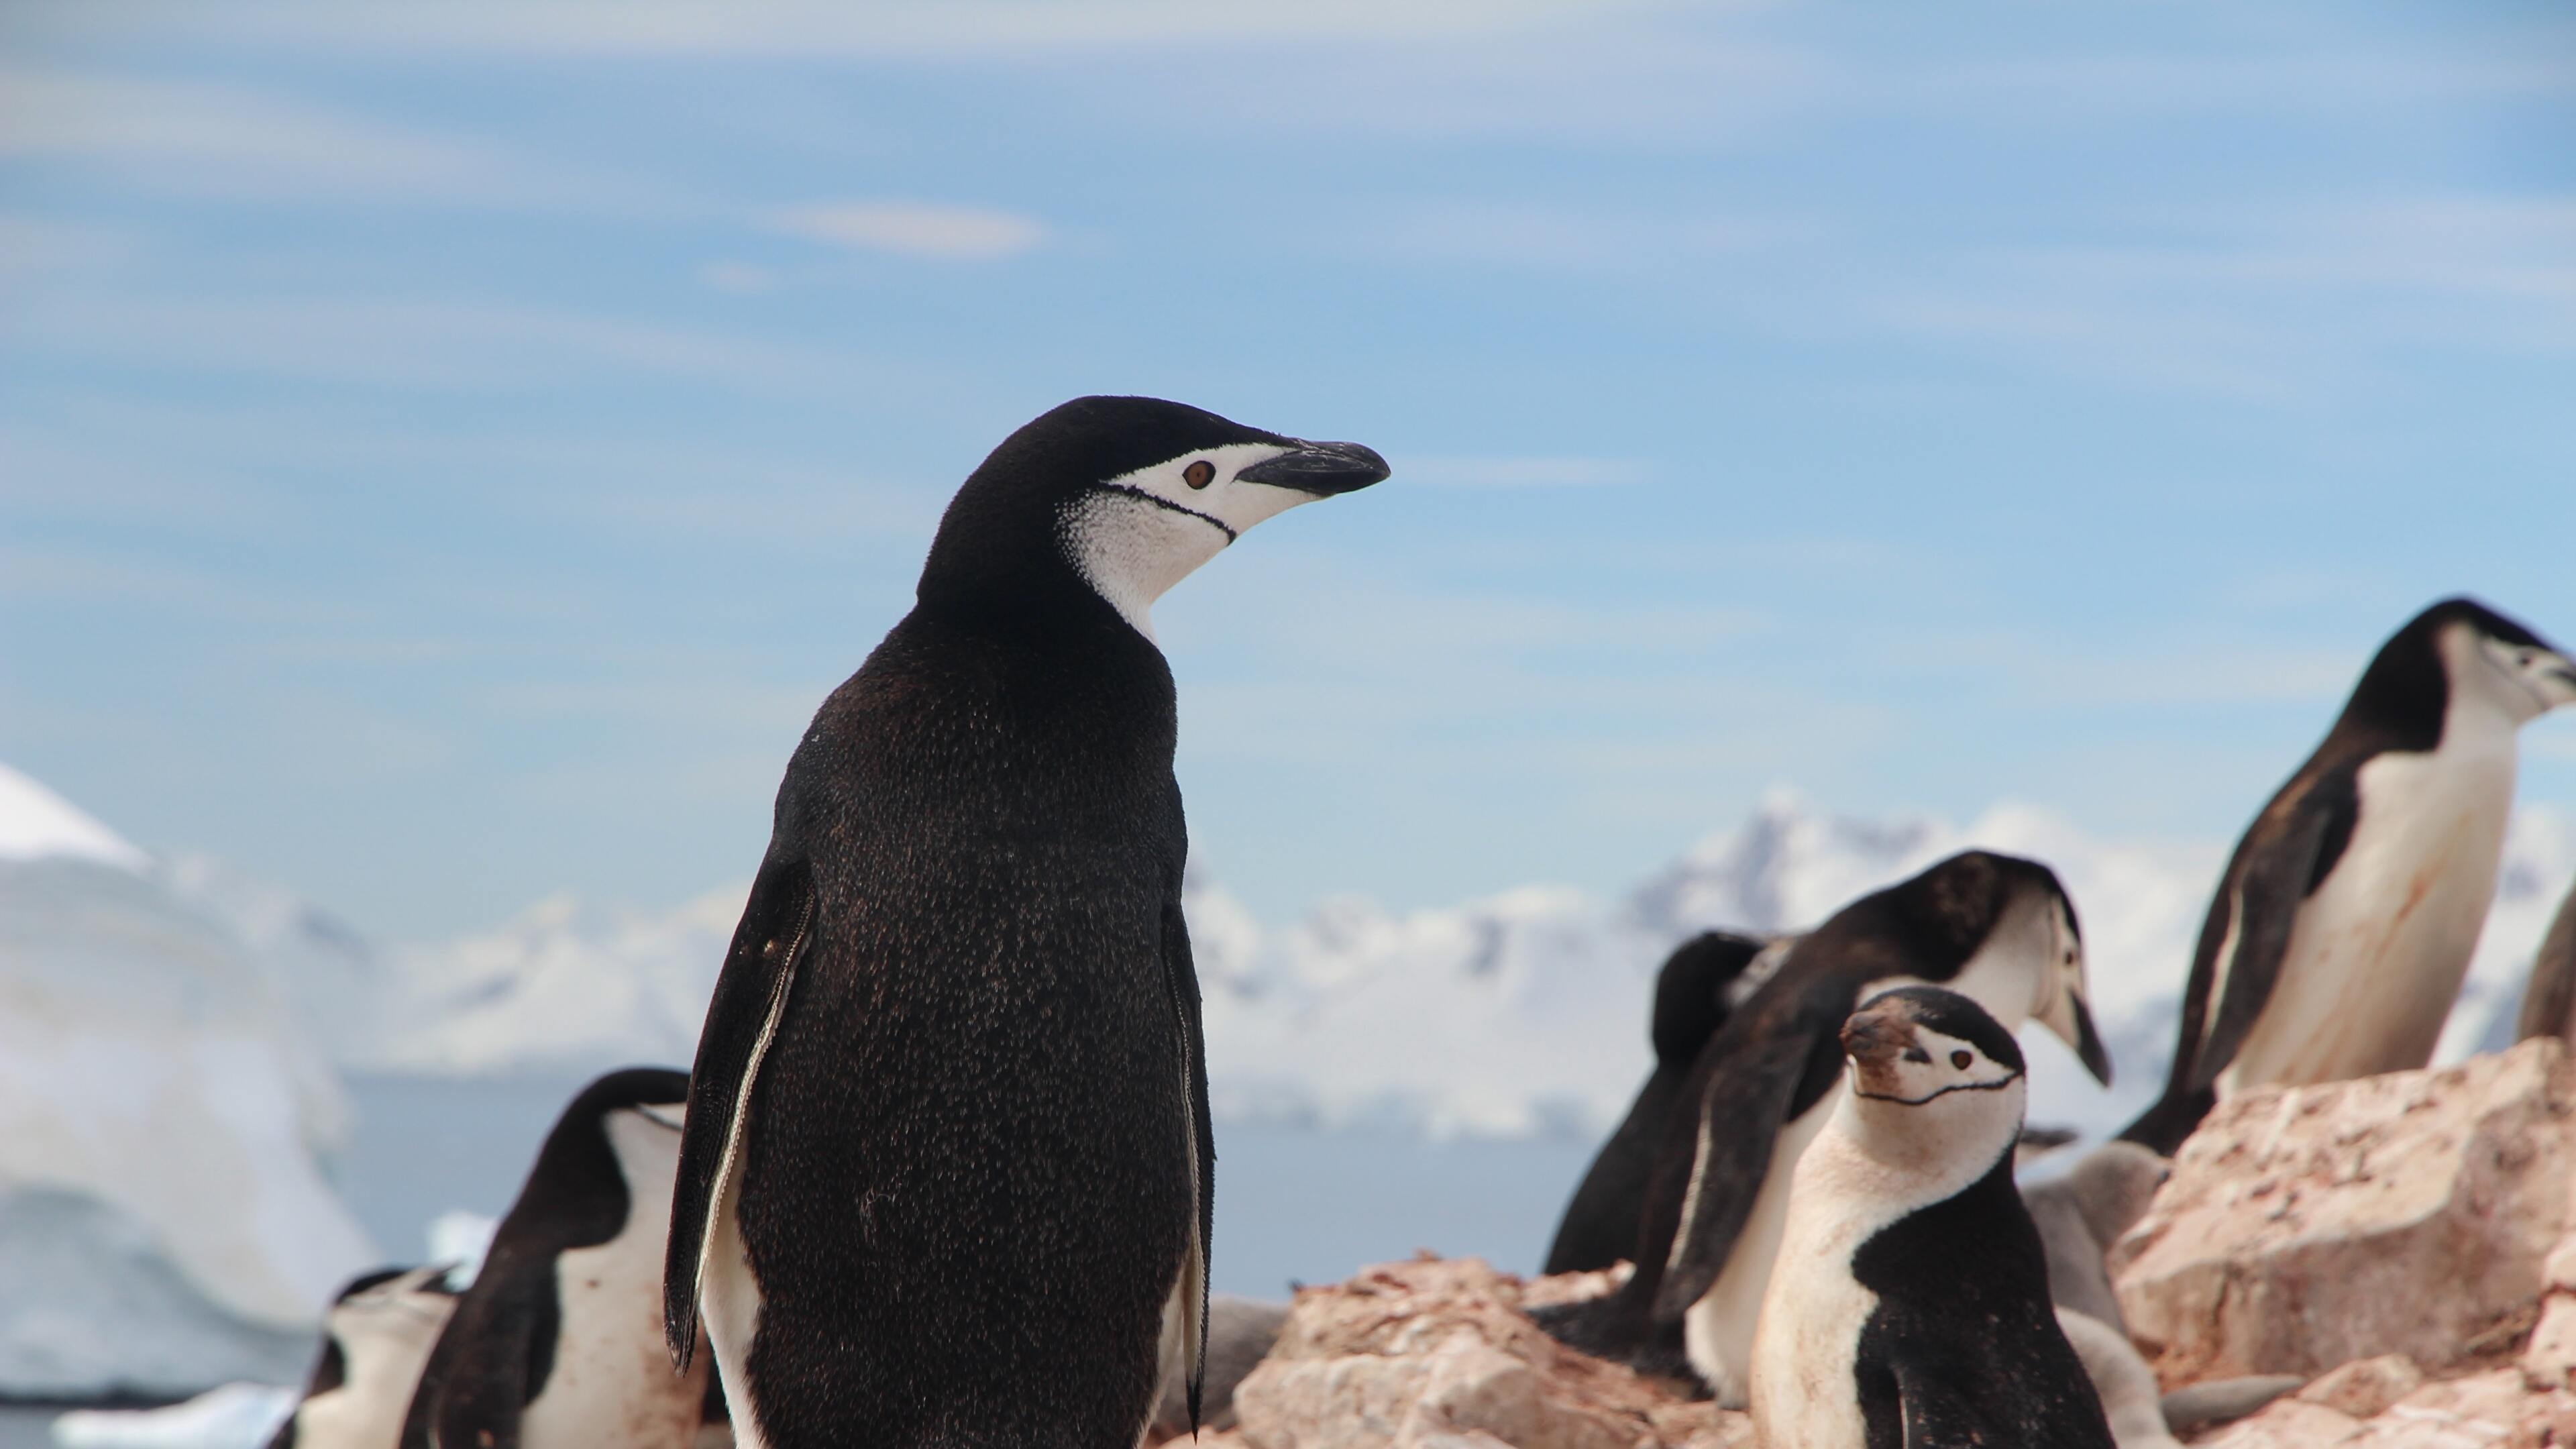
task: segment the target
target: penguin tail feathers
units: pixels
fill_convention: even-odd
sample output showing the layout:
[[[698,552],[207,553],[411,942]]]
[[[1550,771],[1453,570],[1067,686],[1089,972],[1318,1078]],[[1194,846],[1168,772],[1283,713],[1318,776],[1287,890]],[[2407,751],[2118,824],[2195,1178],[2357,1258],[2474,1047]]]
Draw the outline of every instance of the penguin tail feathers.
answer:
[[[2166,1157],[2172,1157],[2216,1104],[2214,1088],[2203,1087],[2178,1093],[2171,1090],[2119,1134],[2117,1139],[2138,1144]]]

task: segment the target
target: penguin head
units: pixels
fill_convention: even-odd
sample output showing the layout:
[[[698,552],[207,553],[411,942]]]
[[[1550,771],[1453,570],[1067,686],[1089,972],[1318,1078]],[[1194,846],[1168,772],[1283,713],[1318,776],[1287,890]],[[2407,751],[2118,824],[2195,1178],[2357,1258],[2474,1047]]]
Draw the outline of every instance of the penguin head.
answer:
[[[1906,986],[1875,995],[1845,1020],[1841,1033],[1853,1108],[1879,1156],[1986,1168],[2012,1152],[2022,1127],[2027,1065],[2011,1033],[1971,997],[1935,986]]]
[[[1733,999],[1731,988],[1767,944],[1759,939],[1714,929],[1687,940],[1673,951],[1659,971],[1651,1019],[1651,1040],[1659,1065],[1686,1069],[1726,1020]]]
[[[2468,695],[2491,701],[2518,725],[2562,705],[2576,703],[2576,661],[2522,624],[2470,599],[2453,599],[2435,607],[2449,615],[2442,629],[2446,671]]]
[[[2074,905],[2054,872],[2037,861],[1975,849],[1954,855],[1892,889],[1927,968],[1914,973],[1976,1000],[1989,1012],[2011,1021],[2036,1020],[2071,1047],[2088,1071],[2107,1086],[2113,1069],[2091,1015],[2085,953]]]
[[[1142,397],[1086,397],[1063,404],[1015,431],[976,469],[952,500],[932,545],[918,591],[923,602],[974,611],[1049,608],[1068,584],[1101,598],[1138,632],[1151,639],[1150,607],[1160,595],[1256,524],[1300,504],[1369,486],[1389,476],[1384,458],[1361,444],[1308,441],[1249,427],[1184,404]]]
[[[2463,596],[2440,600],[2414,617],[2384,643],[2358,681],[2337,728],[2362,727],[2376,736],[2412,741],[2403,748],[2434,749],[2454,710],[2513,729],[2554,708],[2576,702],[2576,661],[2527,627],[2475,599]]]

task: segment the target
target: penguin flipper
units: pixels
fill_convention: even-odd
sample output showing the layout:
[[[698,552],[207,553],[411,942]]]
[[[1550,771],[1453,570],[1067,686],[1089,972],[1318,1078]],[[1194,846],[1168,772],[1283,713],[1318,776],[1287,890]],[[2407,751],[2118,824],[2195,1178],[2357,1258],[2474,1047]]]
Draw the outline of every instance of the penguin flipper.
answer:
[[[1691,1173],[1667,1264],[1654,1301],[1653,1317],[1660,1324],[1675,1324],[1706,1293],[1724,1269],[1770,1171],[1777,1137],[1800,1103],[1821,1096],[1841,1069],[1842,1053],[1833,1028],[1833,1023],[1742,1033],[1721,1032],[1706,1050],[1728,1053],[1708,1079],[1697,1106],[1697,1133]]]
[[[1185,1049],[1186,1088],[1191,1110],[1190,1172],[1194,1207],[1189,1258],[1182,1274],[1182,1355],[1187,1375],[1187,1400],[1192,1433],[1199,1427],[1209,1320],[1209,1285],[1213,1224],[1211,1178],[1215,1153],[1209,1101],[1200,996],[1188,932],[1180,901],[1175,897],[1164,902],[1162,932],[1162,957]]]
[[[664,1274],[665,1340],[677,1367],[686,1372],[699,1338],[699,1290],[723,1194],[733,1186],[739,1169],[749,1104],[763,1058],[783,1019],[803,947],[809,939],[815,910],[812,870],[808,861],[766,861],[755,882],[712,996],[691,1076],[689,1102],[676,1175]]]
[[[2349,772],[2317,780],[2293,798],[2277,801],[2249,832],[2229,881],[2205,923],[2193,974],[2194,996],[2213,1014],[2192,1053],[2188,1075],[2178,1074],[2171,1085],[2187,1094],[2209,1090],[2240,1050],[2276,988],[2300,905],[2330,872],[2350,838],[2358,812],[2358,796]]]

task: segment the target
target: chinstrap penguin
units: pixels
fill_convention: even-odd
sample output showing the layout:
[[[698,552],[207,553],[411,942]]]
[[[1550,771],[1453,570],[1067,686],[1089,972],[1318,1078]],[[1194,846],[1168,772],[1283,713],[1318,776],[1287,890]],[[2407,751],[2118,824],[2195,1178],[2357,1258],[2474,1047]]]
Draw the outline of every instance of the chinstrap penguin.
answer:
[[[2036,861],[1970,850],[1853,903],[1797,942],[1778,971],[1733,1013],[1700,1054],[1657,1159],[1631,1258],[1638,1268],[1618,1290],[1602,1298],[1535,1315],[1564,1342],[1653,1372],[1694,1373],[1726,1406],[1742,1406],[1754,1328],[1785,1222],[1791,1170],[1844,1089],[1838,1028],[1863,999],[1890,986],[1930,982],[1964,992],[2010,1028],[2035,1019],[2072,1046],[2089,1071],[2107,1083],[2111,1067],[2089,1015],[2084,956],[2075,911],[2053,872]]]
[[[1185,1375],[1197,1407],[1212,1213],[1212,1159],[1199,995],[1180,898],[1187,837],[1173,770],[1176,694],[1149,617],[1156,598],[1251,527],[1293,506],[1376,484],[1389,470],[1367,447],[1302,441],[1157,399],[1090,397],[1060,406],[1010,435],[964,482],[938,526],[910,612],[819,710],[786,768],[766,852],[709,1008],[697,1058],[666,1273],[666,1327],[674,1356],[686,1363],[701,1319],[723,1376],[737,1441],[755,1446],[1028,1444],[1132,1446],[1147,1428],[1164,1374]]]
[[[270,1442],[270,1449],[389,1449],[401,1435],[406,1412],[433,1347],[457,1304],[457,1294],[447,1286],[448,1264],[406,1269],[390,1268],[364,1275],[345,1285],[326,1314],[321,1352],[298,1405]]]
[[[1766,1290],[1750,1362],[1750,1405],[1757,1442],[1772,1449],[1948,1449],[2008,1445],[2031,1449],[2115,1449],[2100,1399],[2050,1303],[2043,1246],[2012,1179],[2012,1165],[2026,1091],[2024,1059],[2011,1033],[1968,997],[1920,985],[1875,995],[1838,1033],[1849,1071],[1825,1125],[1796,1163],[1779,1265]]]
[[[500,1221],[481,1269],[438,1338],[402,1426],[403,1449],[471,1449],[496,1444],[527,1449],[692,1449],[709,1395],[706,1365],[675,1375],[661,1343],[662,1269],[673,1180],[680,1147],[688,1078],[673,1069],[633,1068],[599,1077],[574,1096],[547,1137],[516,1200]]]
[[[2518,623],[2470,599],[2451,598],[2426,609],[2382,645],[2322,743],[2272,798],[2241,838],[2210,903],[2186,989],[2175,1053],[2162,1097],[2121,1135],[2170,1156],[2216,1102],[2247,1086],[2316,1084],[2426,1066],[2458,992],[2492,901],[2517,770],[2517,733],[2522,723],[2576,699],[2576,663]]]
[[[1726,931],[1709,931],[1688,939],[1672,952],[1658,971],[1650,1019],[1650,1040],[1656,1064],[1625,1117],[1600,1150],[1567,1206],[1541,1271],[1549,1275],[1603,1269],[1627,1257],[1634,1248],[1638,1218],[1652,1164],[1693,1063],[1732,1009],[1727,990],[1766,947],[1764,939]]]

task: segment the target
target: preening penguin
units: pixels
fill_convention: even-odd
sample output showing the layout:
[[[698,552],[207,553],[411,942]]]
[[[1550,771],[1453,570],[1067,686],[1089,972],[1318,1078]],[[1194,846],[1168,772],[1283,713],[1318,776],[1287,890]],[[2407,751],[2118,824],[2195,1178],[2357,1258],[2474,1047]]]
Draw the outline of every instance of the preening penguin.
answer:
[[[2217,1101],[2246,1086],[2334,1081],[2426,1066],[2463,980],[2493,897],[2516,774],[2518,727],[2550,709],[2576,701],[2576,663],[2523,626],[2470,599],[2450,598],[2422,612],[2382,645],[2323,742],[2272,798],[2238,843],[2207,913],[2186,990],[2175,1055],[2163,1096],[2121,1135],[2170,1156]]]
[[[1062,405],[1012,434],[966,480],[940,522],[909,613],[820,709],[787,766],[767,851],[713,996],[699,1046],[669,1249],[665,1322],[673,1354],[687,1363],[702,1311],[740,1443],[777,1446],[1047,1443],[1131,1447],[1146,1428],[1166,1364],[1196,1382],[1204,1324],[1213,1159],[1198,992],[1180,900],[1187,839],[1173,765],[1177,709],[1171,673],[1151,636],[1151,604],[1247,529],[1291,507],[1380,482],[1387,465],[1364,446],[1300,441],[1159,399],[1095,397]]]
[[[1632,1253],[1651,1167],[1695,1059],[1729,1013],[1728,989],[1767,946],[1763,939],[1725,931],[1708,931],[1684,941],[1659,969],[1650,1020],[1650,1038],[1656,1064],[1625,1118],[1602,1147],[1568,1205],[1546,1259],[1543,1273],[1556,1274],[1606,1268]]]
[[[522,1191],[499,1223],[482,1267],[433,1348],[401,1429],[404,1449],[471,1449],[480,1445],[544,1449],[690,1449],[709,1393],[705,1367],[674,1375],[660,1340],[661,1269],[688,1082],[679,1071],[636,1067],[596,1079],[575,1096],[545,1140]]]
[[[1753,1332],[1786,1220],[1791,1171],[1844,1090],[1839,1028],[1863,998],[1893,985],[1937,982],[1965,994],[2010,1028],[2035,1018],[2071,1045],[2094,1076],[2107,1082],[2111,1068],[2089,1013],[2084,957],[2075,912],[2053,872],[2034,861],[1970,850],[1851,904],[1793,946],[1779,970],[1733,1013],[1700,1053],[1656,1162],[1632,1256],[1638,1269],[1617,1292],[1541,1316],[1565,1342],[1654,1370],[1677,1371],[1683,1358],[1727,1406],[1742,1405]]]
[[[409,1269],[387,1269],[359,1277],[344,1287],[326,1315],[321,1353],[297,1408],[270,1442],[270,1449],[386,1449],[400,1438],[407,1409],[433,1346],[457,1304],[457,1295],[446,1286],[448,1264]]]
[[[1936,988],[1908,987],[1874,996],[1839,1032],[1849,1077],[1823,1128],[1796,1163],[1780,1263],[1767,1288],[1751,1358],[1751,1410],[1758,1442],[1773,1449],[1946,1449],[2006,1445],[2038,1449],[2112,1449],[2114,1441],[2095,1388],[2051,1307],[2042,1244],[2012,1179],[2012,1164],[2026,1093],[2024,1060],[2010,1032],[1968,997]]]

